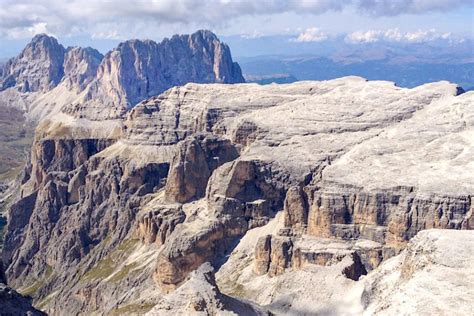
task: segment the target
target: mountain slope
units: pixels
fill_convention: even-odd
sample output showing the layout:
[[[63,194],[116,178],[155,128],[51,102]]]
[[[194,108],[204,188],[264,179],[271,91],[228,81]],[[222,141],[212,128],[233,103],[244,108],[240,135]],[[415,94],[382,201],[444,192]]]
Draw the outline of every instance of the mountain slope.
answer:
[[[3,114],[3,119],[8,121],[12,118],[18,126],[11,127],[9,122],[0,122],[4,127],[0,132],[0,142],[7,138],[5,150],[0,153],[0,178],[11,178],[13,168],[24,162],[23,151],[25,146],[31,143],[31,131],[39,121],[46,117],[58,114],[62,109],[74,116],[92,119],[113,118],[124,116],[127,111],[137,103],[149,97],[159,94],[169,88],[191,82],[211,83],[215,82],[224,83],[244,82],[239,65],[232,61],[229,47],[220,41],[211,31],[199,31],[190,35],[177,35],[158,43],[148,40],[130,40],[123,43],[103,57],[97,50],[91,48],[73,47],[64,48],[55,38],[44,34],[36,35],[18,56],[7,61],[0,70],[0,110]],[[22,135],[10,135],[17,132],[17,128]]]
[[[29,167],[19,189],[21,198],[11,207],[3,257],[10,283],[23,291],[32,290],[36,304],[51,314],[149,311],[180,298],[199,312],[206,303],[193,304],[189,293],[196,281],[193,272],[209,261],[215,268],[217,280],[223,294],[253,301],[254,311],[292,312],[292,306],[278,289],[289,273],[304,271],[317,283],[321,276],[334,276],[334,290],[319,297],[321,303],[330,302],[338,287],[356,283],[383,261],[399,253],[418,232],[426,228],[473,229],[473,194],[472,163],[474,114],[472,107],[474,93],[459,94],[458,87],[445,81],[409,89],[396,87],[393,83],[347,77],[330,81],[261,86],[255,84],[213,85],[190,84],[172,88],[135,106],[124,118],[93,120],[61,113],[42,122],[37,130]],[[221,294],[210,296],[209,310],[215,310]],[[261,285],[276,292],[253,295]],[[264,229],[254,238],[245,238],[257,229]],[[213,285],[200,294],[202,298],[212,291]],[[271,220],[276,217],[282,221],[278,226]]]

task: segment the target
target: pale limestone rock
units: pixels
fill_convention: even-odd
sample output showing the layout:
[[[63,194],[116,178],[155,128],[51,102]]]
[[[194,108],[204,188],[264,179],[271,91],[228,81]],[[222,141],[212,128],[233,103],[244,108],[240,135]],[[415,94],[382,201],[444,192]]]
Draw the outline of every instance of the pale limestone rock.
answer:
[[[63,64],[65,50],[63,46],[58,43],[56,39],[44,34],[40,34],[35,36],[32,40],[17,57],[9,60],[4,66],[0,80],[0,91],[13,87],[18,89],[23,92],[47,91],[55,87],[61,80],[64,74]]]
[[[243,256],[245,296],[264,304],[271,304],[270,294],[282,295],[277,288],[286,282],[309,279],[325,285],[318,298],[322,302],[338,303],[334,298],[341,284],[349,286],[361,273],[361,264],[367,271],[376,268],[382,260],[394,255],[419,231],[429,227],[470,229],[472,224],[472,191],[471,162],[465,154],[472,152],[472,142],[466,137],[471,131],[472,93],[455,96],[457,86],[443,82],[405,90],[385,82],[368,82],[361,78],[349,77],[329,81],[263,86],[254,85],[192,84],[173,88],[136,106],[124,119],[96,121],[62,114],[39,126],[32,154],[32,163],[21,189],[24,197],[12,205],[3,255],[12,284],[30,286],[34,279],[45,280],[35,295],[37,301],[48,299],[45,309],[53,313],[108,313],[118,306],[139,302],[156,303],[165,292],[177,290],[202,263],[209,262],[218,267],[239,242],[267,223],[282,210],[286,210],[286,226],[271,234],[269,259],[264,245],[260,258],[271,273],[255,277],[252,252]],[[135,241],[149,257],[136,256],[130,259],[122,278],[118,282],[116,267],[100,280],[89,277],[110,262],[108,255],[129,254],[128,250],[118,246]],[[423,159],[445,167],[421,172],[425,179],[417,178],[415,161]],[[358,165],[375,169],[376,180],[361,173],[355,181],[345,177]],[[380,173],[388,162],[387,171],[397,164],[413,171],[409,176],[391,170],[391,179],[379,180]],[[297,304],[314,300],[313,295],[291,285],[291,292],[305,299],[294,298]],[[208,166],[203,178],[189,177],[180,171],[180,163],[195,176],[199,168]],[[464,149],[454,156],[445,148],[450,144],[464,144]],[[84,182],[71,180],[82,167],[87,171]],[[425,123],[442,113],[442,127]],[[248,280],[253,278],[272,283],[267,289]],[[165,199],[167,184],[176,192],[170,202]],[[414,144],[400,136],[423,134]],[[462,170],[462,185],[448,172]],[[385,146],[388,140],[398,149],[395,153]],[[45,279],[47,264],[55,273]],[[53,287],[59,291],[49,298]],[[200,300],[191,306],[203,307]],[[250,247],[253,251],[257,238]]]
[[[416,237],[411,240],[407,247],[400,255],[385,262],[364,280],[365,289],[362,298],[366,310],[364,314],[369,315],[393,315],[408,314],[431,315],[463,315],[470,314],[474,303],[473,274],[472,260],[474,259],[474,235],[472,231],[461,231],[430,229],[418,233]]]

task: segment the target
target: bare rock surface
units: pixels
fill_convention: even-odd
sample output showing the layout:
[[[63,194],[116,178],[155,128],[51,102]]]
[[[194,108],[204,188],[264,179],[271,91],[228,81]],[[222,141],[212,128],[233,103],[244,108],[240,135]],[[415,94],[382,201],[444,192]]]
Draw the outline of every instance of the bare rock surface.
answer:
[[[433,230],[420,231],[411,241],[402,254],[383,263],[379,270],[370,275],[364,280],[365,286],[362,298],[368,315],[397,315],[404,314],[433,315],[464,315],[472,313],[472,307],[474,303],[473,272],[472,261],[474,257],[474,235],[472,231]]]
[[[64,74],[63,64],[65,50],[63,46],[59,44],[55,38],[43,34],[35,36],[32,40],[17,57],[9,60],[4,66],[0,80],[0,91],[4,90],[11,87],[16,87],[23,92],[46,91],[55,87],[61,80]]]
[[[213,267],[208,263],[204,263],[190,275],[190,278],[178,289],[174,292],[163,297],[146,315],[224,315],[268,315],[265,310],[258,307],[247,302],[243,302],[223,294],[219,290],[215,282]]]
[[[185,84],[139,103],[124,118],[97,116],[79,115],[75,112],[62,113],[44,121],[37,129],[30,165],[26,168],[19,190],[21,198],[12,205],[3,254],[7,277],[13,286],[34,290],[34,301],[50,314],[143,312],[172,305],[181,297],[187,302],[197,284],[206,283],[195,303],[178,307],[217,311],[220,292],[250,300],[272,312],[282,314],[294,311],[323,313],[335,305],[341,313],[360,313],[364,307],[360,300],[362,288],[356,286],[385,259],[397,255],[419,231],[429,228],[472,229],[474,178],[462,174],[462,185],[450,172],[471,171],[472,131],[473,92],[457,95],[457,86],[444,81],[409,89],[399,88],[388,82],[368,81],[356,76],[327,81],[261,86],[253,84]],[[215,268],[219,291],[207,273],[193,273],[208,261]],[[321,292],[307,293],[315,284],[323,284]],[[345,288],[355,289],[343,298],[337,295]],[[304,310],[308,302],[319,302],[313,310]],[[308,287],[297,287],[309,279]],[[391,177],[383,178],[384,169]],[[453,154],[450,145],[459,149]]]

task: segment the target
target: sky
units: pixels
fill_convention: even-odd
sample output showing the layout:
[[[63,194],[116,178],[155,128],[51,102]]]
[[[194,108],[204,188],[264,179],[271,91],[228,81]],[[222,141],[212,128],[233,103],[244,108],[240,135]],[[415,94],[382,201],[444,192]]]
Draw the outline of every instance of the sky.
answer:
[[[290,43],[321,42],[336,39],[350,43],[371,43],[380,41],[416,43],[442,40],[456,42],[474,38],[474,0],[128,0],[89,0],[0,0],[0,58],[14,56],[36,33],[45,33],[55,36],[65,45],[93,46],[104,52],[113,47],[120,41],[132,38],[160,40],[175,34],[191,33],[199,29],[210,29],[221,37],[250,39],[280,36]]]

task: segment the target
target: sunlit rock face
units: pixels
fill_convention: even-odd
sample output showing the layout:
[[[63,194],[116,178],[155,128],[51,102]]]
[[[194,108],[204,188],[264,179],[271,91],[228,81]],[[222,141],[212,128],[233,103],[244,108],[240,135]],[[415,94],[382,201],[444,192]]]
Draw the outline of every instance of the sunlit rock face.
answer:
[[[182,297],[184,311],[216,311],[227,293],[250,300],[257,305],[238,305],[248,311],[290,313],[293,305],[284,303],[281,288],[294,292],[295,307],[305,305],[301,299],[329,304],[341,288],[351,288],[385,260],[400,253],[417,233],[427,228],[472,229],[473,153],[473,93],[458,94],[456,85],[440,82],[409,89],[400,88],[388,82],[370,81],[357,77],[347,77],[329,81],[262,86],[251,84],[186,84],[140,102],[123,117],[91,117],[67,111],[45,121],[38,127],[30,161],[19,188],[22,197],[11,206],[3,256],[7,277],[15,287],[33,287],[35,300],[49,313],[106,313],[126,308],[159,313]],[[305,279],[324,283],[324,290],[301,293],[301,283]],[[206,281],[210,286],[192,298],[193,287]],[[216,270],[216,285],[206,262],[210,262]]]
[[[47,91],[55,87],[61,80],[64,74],[63,66],[65,50],[63,46],[59,44],[55,38],[42,34],[34,37],[31,41],[18,56],[8,61],[3,67],[2,75],[0,79],[0,91],[13,87],[17,87],[20,91],[24,92]]]
[[[0,69],[0,105],[20,107],[29,118],[36,121],[56,114],[62,110],[77,117],[84,117],[95,120],[124,117],[126,111],[144,99],[157,95],[174,86],[180,86],[189,82],[204,83],[240,83],[245,82],[238,64],[233,62],[229,47],[218,39],[216,35],[209,31],[201,30],[189,35],[177,35],[158,43],[151,40],[129,40],[120,44],[104,56],[93,48],[71,47],[65,48],[53,37],[43,34],[35,36],[32,40],[18,56],[7,61]]]

